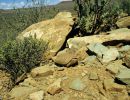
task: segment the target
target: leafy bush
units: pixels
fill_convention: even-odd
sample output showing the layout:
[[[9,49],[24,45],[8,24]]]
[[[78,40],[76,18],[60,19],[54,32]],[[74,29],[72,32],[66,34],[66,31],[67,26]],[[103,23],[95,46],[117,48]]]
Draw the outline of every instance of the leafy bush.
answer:
[[[47,46],[47,44],[45,42],[38,40],[35,38],[30,37],[28,38],[24,38],[24,40],[16,40],[7,42],[0,51],[1,51],[0,55],[0,59],[1,63],[2,64],[4,65],[4,69],[9,72],[12,76],[14,81],[17,80],[18,77],[24,73],[26,73],[30,71],[30,70],[41,62],[43,54]]]
[[[78,19],[77,21],[78,27],[79,27],[82,34],[87,35],[86,33],[93,34],[97,34],[101,31],[108,30],[110,30],[112,26],[113,28],[115,25],[115,23],[120,12],[119,7],[119,6],[118,2],[111,0],[74,0],[76,4],[77,8]]]

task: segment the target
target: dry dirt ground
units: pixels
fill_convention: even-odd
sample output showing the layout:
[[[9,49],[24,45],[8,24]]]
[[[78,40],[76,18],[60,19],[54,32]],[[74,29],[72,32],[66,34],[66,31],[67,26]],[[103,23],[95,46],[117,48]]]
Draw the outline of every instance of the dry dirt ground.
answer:
[[[5,100],[30,100],[29,97],[30,94],[41,90],[44,91],[44,100],[130,100],[130,97],[128,96],[127,89],[125,85],[120,85],[114,82],[109,84],[109,80],[113,79],[116,77],[108,71],[106,69],[105,65],[103,65],[99,62],[97,61],[90,64],[88,64],[84,65],[80,64],[74,67],[68,67],[70,68],[63,67],[59,67],[53,64],[47,64],[46,67],[47,65],[50,69],[54,69],[54,73],[51,75],[43,76],[33,77],[29,74],[28,73],[28,78],[26,79],[21,83],[13,88],[11,92],[7,93],[4,89],[0,91],[2,94],[1,96],[3,96],[3,94],[7,94],[11,95],[3,99]],[[48,87],[56,81],[58,79],[62,79],[60,89],[62,90],[58,91],[54,91],[56,92],[52,95],[47,91]],[[80,79],[84,85],[85,85],[83,89],[79,90],[77,90],[70,88],[70,85],[74,79],[75,81],[76,79]],[[4,86],[6,90],[7,87],[6,87],[9,81],[4,72],[1,71],[2,74],[0,74],[0,85]],[[96,73],[97,76],[94,76],[90,77],[91,72],[92,73]],[[30,90],[29,92],[26,88],[29,88]],[[103,84],[105,84],[104,82],[106,79],[106,85]],[[52,91],[56,89],[52,88]],[[33,99],[36,100],[41,100],[39,99]],[[4,82],[3,84],[1,83]],[[111,85],[114,84],[116,85]],[[108,81],[108,85],[107,83]]]

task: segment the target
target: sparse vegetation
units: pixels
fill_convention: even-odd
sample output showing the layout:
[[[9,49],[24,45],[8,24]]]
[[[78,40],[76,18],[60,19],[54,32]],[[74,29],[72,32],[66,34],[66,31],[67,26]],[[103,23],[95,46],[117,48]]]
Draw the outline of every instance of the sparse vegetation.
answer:
[[[44,52],[47,46],[47,44],[43,41],[37,40],[37,39],[30,36],[29,38],[24,38],[24,40],[19,40],[9,41],[3,45],[2,49],[0,51],[0,61],[1,61],[0,63],[4,65],[4,69],[11,74],[14,81],[21,75],[24,73],[26,73],[30,71],[31,69],[37,65],[39,65],[42,59],[42,55]]]
[[[23,7],[24,8],[15,9],[15,8],[12,10],[8,10],[7,14],[5,10],[5,13],[1,13],[0,16],[0,36],[1,34],[0,41],[0,45],[1,47],[3,43],[9,40],[15,40],[15,39],[18,35],[21,32],[29,26],[40,21],[50,18],[54,17],[58,12],[59,10],[56,8],[52,6],[52,7],[47,6],[44,4],[44,0],[31,0],[32,2],[32,6],[28,5],[29,3],[27,2],[27,8]]]

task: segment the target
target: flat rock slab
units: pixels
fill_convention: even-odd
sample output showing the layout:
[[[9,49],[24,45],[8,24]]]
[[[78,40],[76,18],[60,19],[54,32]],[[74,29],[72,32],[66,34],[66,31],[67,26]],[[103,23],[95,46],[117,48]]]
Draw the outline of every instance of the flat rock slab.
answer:
[[[70,81],[69,88],[74,90],[81,91],[85,89],[86,85],[87,84],[84,84],[82,80],[79,78],[72,80],[72,81],[71,83]]]
[[[106,91],[110,91],[121,92],[126,89],[126,87],[122,85],[120,85],[116,83],[115,84],[113,79],[105,79],[103,83],[104,88]]]
[[[57,79],[56,81],[47,88],[47,92],[52,95],[54,95],[61,92],[62,91],[63,91],[62,87],[61,86],[62,79]]]
[[[29,99],[32,100],[44,100],[44,91],[37,91],[39,92],[35,92],[29,95]]]
[[[46,65],[44,66],[43,66],[32,69],[31,74],[32,77],[42,77],[40,76],[45,77],[51,75],[53,75],[54,71],[55,70],[51,67]]]
[[[118,73],[121,68],[125,68],[126,67],[121,64],[123,63],[122,60],[117,60],[111,63],[106,66],[106,70],[110,72],[110,73],[115,75],[116,74]]]
[[[100,43],[91,43],[93,44],[89,44],[87,47],[90,51],[95,53],[97,56],[101,58],[103,55],[103,54],[109,49]]]
[[[98,80],[98,78],[99,78],[97,73],[95,72],[91,72],[89,75],[89,79],[92,80]]]
[[[116,78],[122,82],[128,85],[130,85],[130,69],[126,68],[124,68],[120,70],[119,74],[117,74]]]
[[[100,43],[94,43],[90,44],[87,46],[90,51],[96,54],[98,58],[102,58],[102,62],[105,63],[107,63],[114,60],[119,57],[119,53],[117,49],[118,48],[108,48],[106,47]]]
[[[130,27],[130,16],[126,16],[128,17],[124,17],[118,20],[116,23],[119,28],[123,28]]]
[[[69,48],[72,48],[77,47],[77,43],[81,49],[81,47],[84,47],[88,45],[88,44],[95,43],[104,43],[112,41],[121,41],[121,40],[125,41],[129,41],[130,43],[130,29],[125,28],[119,29],[112,31],[106,33],[111,33],[108,35],[94,35],[92,36],[78,37],[68,39],[67,43],[68,43]],[[82,45],[83,44],[85,45]]]
[[[102,62],[107,63],[112,61],[115,60],[120,56],[118,51],[117,48],[112,48],[108,49],[105,53],[104,51]]]
[[[24,87],[20,86],[22,87],[16,87],[11,90],[9,94],[11,97],[12,98],[14,99],[12,100],[19,100],[24,97],[25,97],[37,89],[33,87]]]

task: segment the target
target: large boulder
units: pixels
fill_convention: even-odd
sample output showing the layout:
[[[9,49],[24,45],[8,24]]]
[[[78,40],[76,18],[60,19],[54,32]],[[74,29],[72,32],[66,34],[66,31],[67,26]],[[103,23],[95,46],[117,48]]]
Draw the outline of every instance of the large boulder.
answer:
[[[85,46],[92,43],[105,43],[110,42],[108,43],[116,41],[123,41],[121,40],[126,41],[130,41],[130,29],[125,28],[119,29],[112,31],[106,33],[111,33],[108,35],[94,35],[92,36],[78,37],[68,39],[67,43],[68,43],[69,48],[78,48],[79,46],[79,48],[83,47],[87,47]],[[85,45],[82,45],[83,44]]]
[[[123,28],[130,27],[130,16],[126,16],[128,17],[124,17],[118,20],[116,23],[119,28]]]
[[[66,39],[66,38],[69,34],[71,32],[73,23],[74,23],[73,18],[70,12],[61,12],[59,13],[52,19],[46,20],[32,25],[22,32],[18,37],[18,39],[23,39],[24,37],[35,36],[35,34],[38,39],[41,39],[48,43],[48,49],[46,53],[46,56],[48,59],[55,55],[61,48],[63,45]]]

